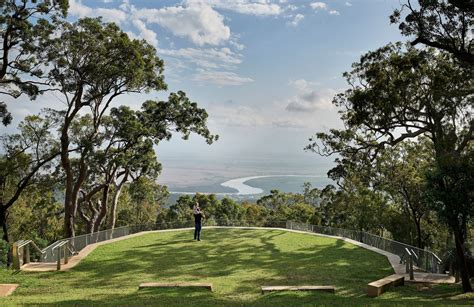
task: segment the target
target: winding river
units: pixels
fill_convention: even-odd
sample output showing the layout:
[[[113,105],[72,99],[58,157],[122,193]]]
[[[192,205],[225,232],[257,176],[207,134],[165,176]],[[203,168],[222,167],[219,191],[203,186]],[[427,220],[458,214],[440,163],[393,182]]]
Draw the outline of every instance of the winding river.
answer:
[[[245,183],[250,180],[262,178],[277,177],[292,177],[315,178],[326,178],[326,176],[301,175],[260,175],[262,176],[257,176],[243,177],[229,180],[225,182],[221,183],[221,186],[231,188],[237,190],[237,192],[231,193],[200,193],[203,194],[230,195],[254,195],[264,193],[264,189],[259,188],[251,186]],[[173,194],[188,194],[193,195],[197,192],[170,192]]]

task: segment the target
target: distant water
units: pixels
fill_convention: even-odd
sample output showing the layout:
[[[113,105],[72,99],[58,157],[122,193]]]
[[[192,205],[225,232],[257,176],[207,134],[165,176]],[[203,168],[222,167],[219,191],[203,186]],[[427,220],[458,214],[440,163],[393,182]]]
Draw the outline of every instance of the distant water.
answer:
[[[304,183],[308,182],[314,187],[321,188],[330,183],[330,181],[326,176],[303,175],[261,175],[259,176],[253,176],[237,178],[226,181],[220,184],[220,186],[228,189],[231,191],[224,191],[217,189],[214,191],[208,189],[213,187],[211,186],[207,186],[208,190],[204,191],[196,187],[190,187],[190,190],[186,191],[172,191],[171,194],[194,194],[198,192],[205,194],[213,194],[227,196],[239,196],[254,195],[267,194],[274,189],[286,192],[291,192],[295,193],[302,192]]]
[[[314,183],[314,178],[318,178],[320,180],[328,177],[310,175],[306,176],[298,175],[265,175],[263,176],[255,176],[232,179],[221,184],[222,186],[232,188],[239,192],[233,194],[242,195],[246,195],[261,194],[265,192],[274,189],[282,190],[286,192],[301,192],[304,182]],[[294,190],[296,184],[298,190]]]
[[[230,156],[218,155],[220,156],[194,156],[190,158],[181,156],[162,158],[163,171],[158,179],[159,183],[168,186],[168,190],[172,192],[170,203],[174,202],[180,195],[200,193],[205,194],[215,194],[219,197],[228,197],[239,200],[252,200],[257,199],[275,189],[283,192],[302,193],[304,182],[309,182],[314,188],[322,188],[331,183],[326,174],[329,169],[333,167],[328,159],[315,158],[311,155],[307,157],[299,156],[255,156],[249,157],[248,155]]]

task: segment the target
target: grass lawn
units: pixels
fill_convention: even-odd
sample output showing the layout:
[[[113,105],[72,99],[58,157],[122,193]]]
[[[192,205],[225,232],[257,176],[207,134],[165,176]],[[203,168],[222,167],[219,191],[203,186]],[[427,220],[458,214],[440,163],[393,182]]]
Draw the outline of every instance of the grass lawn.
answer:
[[[99,247],[76,267],[67,272],[28,273],[0,270],[0,283],[17,283],[21,285],[12,296],[0,299],[0,305],[35,304],[88,304],[93,305],[116,304],[139,305],[146,304],[174,306],[179,305],[207,306],[212,305],[261,305],[284,306],[330,304],[423,304],[473,304],[474,296],[462,295],[459,285],[424,288],[409,285],[397,288],[375,299],[366,297],[364,292],[368,283],[393,273],[388,260],[383,256],[355,246],[340,240],[276,230],[203,229],[203,242],[192,241],[192,232],[188,230],[147,234]],[[282,293],[260,294],[260,285],[301,285],[333,285],[337,287],[336,294],[320,293]],[[214,286],[214,293],[204,290],[175,289],[163,290],[156,289],[138,290],[140,282],[178,282],[211,282]]]

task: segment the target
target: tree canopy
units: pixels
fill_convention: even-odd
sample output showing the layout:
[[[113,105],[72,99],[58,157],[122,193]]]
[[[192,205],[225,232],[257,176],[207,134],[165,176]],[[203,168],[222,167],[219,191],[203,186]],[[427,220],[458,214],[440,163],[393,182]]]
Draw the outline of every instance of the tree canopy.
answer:
[[[469,65],[474,65],[474,0],[418,0],[416,5],[413,1],[407,1],[403,1],[402,8],[395,10],[390,18],[392,23],[397,23],[402,34],[406,36],[413,37],[412,45],[422,44],[443,50],[453,54],[457,59]]]

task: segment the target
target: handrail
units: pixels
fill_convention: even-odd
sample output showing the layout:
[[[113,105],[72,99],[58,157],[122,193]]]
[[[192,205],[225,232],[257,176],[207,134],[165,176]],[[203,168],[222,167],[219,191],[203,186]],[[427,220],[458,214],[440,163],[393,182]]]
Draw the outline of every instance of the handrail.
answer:
[[[24,247],[22,246],[25,246],[31,242],[33,241],[31,240],[19,240],[18,242],[17,240],[18,248]]]
[[[409,255],[408,256],[408,259],[405,261],[406,265],[406,273],[409,273],[409,276],[410,280],[414,280],[414,276],[413,261],[413,256],[414,256],[418,259],[417,255],[416,254],[412,249],[410,253],[410,249],[406,248],[405,249],[405,254]]]
[[[61,247],[65,245],[70,241],[67,240],[61,240],[63,241],[59,241],[58,244],[57,244],[51,249],[53,250]]]
[[[350,230],[332,227],[296,223],[291,221],[269,220],[258,224],[259,226],[289,228],[345,237],[379,248],[399,256],[402,262],[409,263],[408,255],[415,260],[418,267],[423,268],[426,264],[426,271],[433,272],[439,272],[442,261],[431,251],[425,250],[400,242],[362,231]],[[192,227],[194,224],[192,220],[177,221],[164,221],[160,223],[141,224],[118,227],[113,229],[105,230],[64,239],[58,240],[42,250],[42,261],[47,262],[56,262],[63,254],[64,260],[68,257],[76,254],[88,245],[148,230],[171,229],[169,228],[177,229],[185,227]],[[224,220],[209,220],[210,225],[222,225],[257,226],[253,223],[249,223],[222,219]],[[25,240],[17,242],[21,244],[27,241]],[[64,246],[64,250],[60,249]]]
[[[411,251],[413,255],[416,259],[417,261],[419,257],[418,256],[414,250],[412,248]]]
[[[19,270],[23,264],[24,265],[30,263],[31,259],[30,258],[30,251],[29,246],[33,246],[36,251],[40,253],[41,257],[41,260],[43,260],[45,256],[45,251],[40,249],[37,245],[33,240],[19,240],[13,244],[13,248],[12,252],[13,256],[13,268]]]
[[[403,260],[405,253],[405,249],[409,249],[418,267],[422,268],[428,272],[437,273],[441,272],[441,266],[442,262],[438,256],[431,251],[412,246],[407,244],[362,231],[344,229],[326,226],[312,225],[301,223],[297,223],[292,221],[288,221],[287,228],[319,233],[338,236],[352,239],[389,252],[397,255]]]

